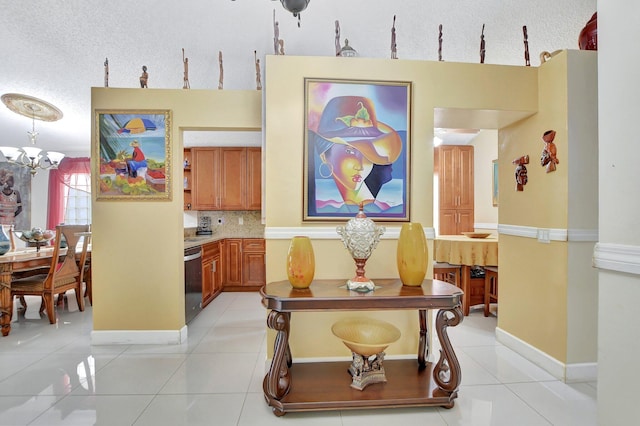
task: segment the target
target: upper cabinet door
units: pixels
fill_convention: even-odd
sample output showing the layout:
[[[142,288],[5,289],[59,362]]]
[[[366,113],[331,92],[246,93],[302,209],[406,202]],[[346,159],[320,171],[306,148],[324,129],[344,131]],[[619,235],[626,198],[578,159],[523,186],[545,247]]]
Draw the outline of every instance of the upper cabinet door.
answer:
[[[261,180],[262,174],[261,169],[262,159],[261,148],[247,148],[247,195],[246,199],[247,203],[247,210],[261,210]]]
[[[221,148],[220,180],[221,184],[221,210],[246,210],[246,188],[247,176],[246,153],[246,148],[240,147],[238,148]]]
[[[191,150],[192,158],[192,201],[194,210],[216,210],[220,208],[220,181],[219,177],[220,161],[220,151],[216,148],[194,148]]]

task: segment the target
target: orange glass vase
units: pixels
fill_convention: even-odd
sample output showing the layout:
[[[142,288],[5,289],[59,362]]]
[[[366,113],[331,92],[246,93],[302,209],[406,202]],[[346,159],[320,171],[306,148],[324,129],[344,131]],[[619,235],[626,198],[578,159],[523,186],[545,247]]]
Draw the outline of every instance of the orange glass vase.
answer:
[[[294,236],[291,240],[287,256],[287,268],[288,280],[294,288],[303,289],[308,288],[313,280],[315,269],[315,260],[313,248],[310,239],[305,236]]]
[[[397,265],[400,278],[403,284],[409,286],[420,286],[422,283],[426,274],[428,263],[428,248],[423,228],[420,223],[406,223],[402,225],[398,241],[397,250]]]

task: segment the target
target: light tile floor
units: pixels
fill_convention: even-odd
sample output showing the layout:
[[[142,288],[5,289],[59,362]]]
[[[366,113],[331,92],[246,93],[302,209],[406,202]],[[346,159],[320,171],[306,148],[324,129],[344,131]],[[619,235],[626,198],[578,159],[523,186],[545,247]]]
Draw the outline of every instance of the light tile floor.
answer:
[[[108,426],[131,425],[175,426],[182,425],[276,425],[291,424],[351,426],[360,425],[534,425],[596,425],[596,383],[564,384],[495,340],[496,317],[485,318],[480,310],[473,310],[459,326],[448,329],[462,368],[462,382],[454,408],[412,408],[291,413],[279,418],[272,414],[263,397],[261,384],[265,369],[266,347],[265,311],[256,293],[221,293],[188,327],[188,343],[180,345],[91,346],[92,306],[80,313],[70,292],[67,306],[58,312],[58,324],[52,325],[38,315],[39,299],[27,298],[29,308],[25,314],[14,314],[13,330],[8,337],[0,337],[0,425],[103,425]]]

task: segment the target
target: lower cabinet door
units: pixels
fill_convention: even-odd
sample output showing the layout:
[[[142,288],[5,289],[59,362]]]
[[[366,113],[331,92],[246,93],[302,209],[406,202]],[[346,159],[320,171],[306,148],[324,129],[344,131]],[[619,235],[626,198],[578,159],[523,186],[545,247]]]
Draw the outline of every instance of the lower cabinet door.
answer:
[[[243,286],[260,286],[265,285],[266,281],[265,264],[265,253],[244,253],[243,258]]]

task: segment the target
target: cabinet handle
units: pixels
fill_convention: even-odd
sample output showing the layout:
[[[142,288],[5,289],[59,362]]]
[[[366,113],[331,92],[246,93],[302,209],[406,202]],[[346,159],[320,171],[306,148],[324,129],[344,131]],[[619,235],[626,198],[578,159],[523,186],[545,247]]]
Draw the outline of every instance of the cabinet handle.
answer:
[[[212,264],[212,273],[215,273],[216,272],[217,260],[214,260]]]

